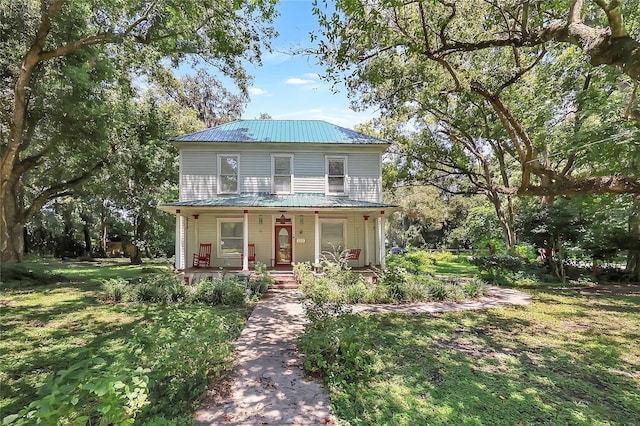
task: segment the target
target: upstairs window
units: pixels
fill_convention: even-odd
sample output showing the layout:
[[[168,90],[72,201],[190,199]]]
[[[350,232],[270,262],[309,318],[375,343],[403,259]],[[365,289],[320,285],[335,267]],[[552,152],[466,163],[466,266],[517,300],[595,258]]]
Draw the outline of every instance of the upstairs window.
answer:
[[[326,182],[327,194],[342,195],[346,194],[347,172],[347,161],[346,157],[326,157],[326,170],[327,174]]]
[[[280,193],[289,194],[293,193],[293,155],[272,155],[272,193]]]
[[[234,154],[235,155],[218,155],[218,193],[223,194],[233,194],[239,192],[239,156]]]

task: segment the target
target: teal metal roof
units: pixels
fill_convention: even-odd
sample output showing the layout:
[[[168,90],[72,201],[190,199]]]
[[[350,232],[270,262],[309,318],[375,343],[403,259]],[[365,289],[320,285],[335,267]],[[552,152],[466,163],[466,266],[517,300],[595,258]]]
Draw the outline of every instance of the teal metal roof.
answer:
[[[205,130],[173,138],[174,142],[242,142],[265,143],[312,143],[335,144],[364,144],[389,145],[386,141],[348,129],[334,125],[324,121],[314,120],[239,120]]]
[[[288,195],[277,195],[266,193],[242,193],[244,194],[222,195],[207,199],[167,203],[163,204],[158,207],[240,207],[244,208],[253,207],[270,208],[268,207],[281,208],[371,208],[375,209],[386,208],[393,208],[397,207],[396,205],[355,200],[344,197],[334,196],[328,196],[323,194],[307,193]]]

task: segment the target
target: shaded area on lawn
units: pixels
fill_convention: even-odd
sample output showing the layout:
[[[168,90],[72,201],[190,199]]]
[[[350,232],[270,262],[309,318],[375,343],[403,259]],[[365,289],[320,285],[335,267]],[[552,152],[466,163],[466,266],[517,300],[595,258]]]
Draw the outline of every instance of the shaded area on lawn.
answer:
[[[531,306],[429,315],[346,315],[327,324],[328,344],[337,346],[341,365],[330,364],[325,371],[334,410],[343,423],[348,425],[371,424],[519,424],[559,424],[582,425],[605,424],[634,424],[640,411],[640,348],[637,343],[640,336],[639,299],[631,297],[581,295],[577,290],[552,290],[535,291]],[[358,336],[358,357],[369,365],[359,365],[351,360],[348,348],[353,335]],[[319,346],[312,349],[319,351],[323,345],[309,337]],[[361,370],[360,374],[352,372],[355,365]]]
[[[137,277],[166,268],[163,262],[142,267],[116,264],[101,265],[93,263],[86,265],[72,265],[55,261],[27,265],[31,269],[65,274],[69,281],[54,283],[44,282],[37,286],[20,285],[3,291],[1,298],[0,321],[1,384],[0,391],[0,419],[21,409],[37,398],[37,390],[45,381],[48,374],[65,369],[88,356],[98,356],[107,360],[108,368],[116,372],[143,366],[149,369],[149,395],[151,403],[140,416],[189,417],[210,380],[225,374],[232,368],[233,342],[240,332],[251,310],[250,306],[213,308],[202,305],[116,304],[103,301],[100,280],[116,277]]]

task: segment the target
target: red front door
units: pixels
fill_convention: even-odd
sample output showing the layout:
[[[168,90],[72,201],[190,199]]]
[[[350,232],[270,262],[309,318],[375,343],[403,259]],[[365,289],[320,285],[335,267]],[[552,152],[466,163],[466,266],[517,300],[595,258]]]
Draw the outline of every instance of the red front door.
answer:
[[[292,262],[292,225],[275,225],[275,266],[290,266]]]

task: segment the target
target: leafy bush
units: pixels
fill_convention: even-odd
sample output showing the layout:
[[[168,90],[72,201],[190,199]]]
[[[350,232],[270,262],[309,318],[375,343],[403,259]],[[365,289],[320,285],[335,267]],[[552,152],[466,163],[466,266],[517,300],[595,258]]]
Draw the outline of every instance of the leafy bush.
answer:
[[[473,298],[485,296],[488,294],[488,286],[486,282],[482,280],[478,279],[471,279],[473,280],[466,281],[462,283],[462,286],[464,293],[467,297]]]
[[[145,407],[140,417],[144,419],[159,415],[169,418],[193,411],[212,377],[218,377],[231,369],[230,361],[233,351],[233,344],[229,337],[239,334],[240,330],[233,326],[234,322],[226,320],[225,316],[213,316],[206,307],[192,307],[187,309],[173,306],[164,320],[171,325],[162,336],[153,335],[153,330],[135,329],[131,344],[132,350],[143,354],[143,363],[150,369],[149,378],[149,399],[158,403]]]
[[[413,274],[398,265],[392,265],[391,267],[381,271],[377,271],[377,280],[376,284],[367,283],[362,276],[344,268],[328,268],[330,273],[309,279],[309,283],[303,287],[306,297],[318,303],[326,302],[339,303],[404,303],[451,300],[457,301],[469,297],[476,297],[486,292],[486,284],[479,280],[473,285],[466,286],[462,283],[455,281],[444,282],[440,279],[424,274]]]
[[[501,269],[496,269],[490,271],[484,272],[480,274],[480,278],[492,284],[507,287],[519,286],[524,287],[535,287],[539,282],[539,277],[533,274],[530,274],[524,271],[519,271],[515,272]],[[551,275],[547,276],[551,281],[555,281]]]
[[[170,272],[162,272],[148,275],[133,281],[117,278],[103,281],[103,288],[108,299],[117,302],[121,301],[144,302],[167,304],[172,304],[185,302],[192,303],[204,303],[210,305],[236,305],[241,306],[247,304],[250,298],[257,297],[265,293],[268,288],[268,281],[255,280],[256,276],[252,275],[248,282],[235,278],[202,280],[193,286],[187,286],[174,274]]]
[[[118,302],[126,300],[130,298],[130,286],[128,281],[122,278],[115,278],[103,281],[103,289],[105,290],[107,298],[115,302]]]
[[[303,361],[306,371],[318,374],[328,374],[331,382],[338,383],[346,383],[358,378],[367,377],[373,370],[375,357],[373,353],[366,350],[368,346],[364,338],[367,334],[362,325],[344,304],[307,301],[305,305],[305,313],[309,321],[305,328],[305,332],[299,339],[300,348],[305,354]],[[342,325],[346,320],[347,326]]]
[[[437,262],[438,256],[421,250],[419,251],[411,251],[403,255],[395,256],[388,256],[386,260],[387,268],[392,269],[401,268],[410,273],[428,273],[432,271],[433,265]],[[444,259],[439,258],[441,262]],[[450,256],[453,256],[449,253]]]
[[[431,284],[428,288],[429,300],[434,301],[443,301],[449,299],[449,292],[447,287],[444,282],[436,282]]]
[[[482,271],[490,271],[498,269],[510,271],[517,271],[522,269],[525,264],[522,258],[517,256],[499,255],[491,255],[487,256],[481,256],[472,258],[472,263],[478,267]]]
[[[39,391],[41,399],[34,401],[17,414],[8,416],[3,419],[3,424],[23,425],[38,424],[62,424],[83,425],[87,424],[116,425],[131,425],[144,406],[148,404],[148,370],[138,369],[116,375],[110,371],[108,362],[101,358],[90,357],[72,365],[67,369],[48,376],[45,384]]]
[[[293,272],[297,283],[303,288],[311,284],[314,278],[314,276],[311,263],[307,262],[300,262],[293,265]]]
[[[241,305],[246,303],[246,296],[244,283],[236,279],[226,279],[214,278],[212,279],[202,280],[197,283],[195,291],[192,297],[192,301],[212,305]]]

